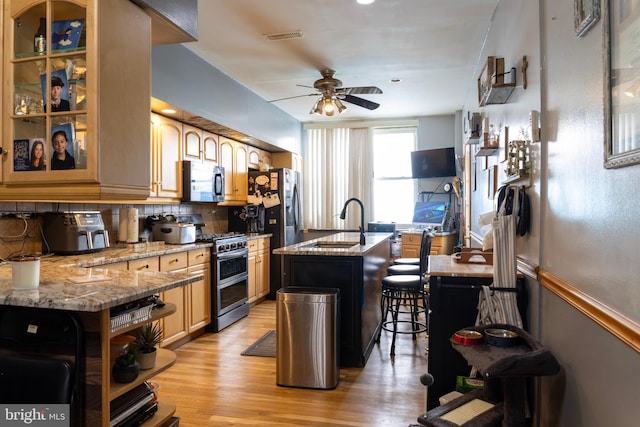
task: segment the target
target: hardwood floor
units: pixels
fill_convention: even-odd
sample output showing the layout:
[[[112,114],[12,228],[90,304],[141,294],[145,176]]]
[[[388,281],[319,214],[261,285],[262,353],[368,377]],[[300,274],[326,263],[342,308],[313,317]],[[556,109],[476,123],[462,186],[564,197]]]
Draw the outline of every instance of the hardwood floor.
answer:
[[[180,426],[404,426],[417,423],[417,418],[425,409],[425,391],[418,378],[428,369],[425,348],[428,341],[423,333],[415,343],[409,335],[399,335],[396,342],[396,355],[393,361],[389,355],[391,333],[383,332],[380,344],[374,348],[365,368],[341,368],[339,385],[333,390],[314,390],[276,386],[276,359],[271,357],[241,356],[243,350],[268,331],[276,328],[276,301],[265,301],[251,308],[249,316],[216,334],[205,334],[177,349],[177,362],[173,367],[152,379],[160,385],[159,397],[173,400],[177,406],[176,413],[181,419]]]

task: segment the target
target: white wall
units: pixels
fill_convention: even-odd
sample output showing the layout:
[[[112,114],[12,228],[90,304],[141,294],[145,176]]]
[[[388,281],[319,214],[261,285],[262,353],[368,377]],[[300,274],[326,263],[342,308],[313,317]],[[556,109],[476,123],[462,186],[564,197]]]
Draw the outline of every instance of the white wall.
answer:
[[[506,64],[520,64],[522,55],[528,55],[528,89],[517,88],[507,104],[479,109],[476,99],[470,99],[464,110],[485,112],[492,120],[503,120],[512,130],[526,125],[529,109],[541,110],[542,142],[532,145],[533,184],[529,191],[532,202],[533,225],[529,235],[518,239],[519,255],[547,272],[634,322],[640,323],[640,265],[637,261],[637,214],[640,210],[640,201],[632,195],[640,174],[640,165],[616,170],[606,170],[603,166],[604,128],[603,26],[601,21],[584,37],[574,36],[573,1],[541,0],[500,0],[481,59],[491,55],[504,56]],[[637,388],[640,355],[634,350],[556,295],[532,280],[528,280],[530,296],[530,328],[542,343],[548,346],[562,365],[563,375],[543,379],[538,396],[539,426],[580,426],[587,427],[635,425],[640,417]],[[477,215],[494,207],[486,194],[486,179],[480,179],[473,195],[473,214]],[[497,165],[503,177],[500,155],[489,162]]]
[[[302,126],[300,122],[258,96],[181,45],[153,46],[152,57],[152,96],[219,124],[292,152],[301,153]]]

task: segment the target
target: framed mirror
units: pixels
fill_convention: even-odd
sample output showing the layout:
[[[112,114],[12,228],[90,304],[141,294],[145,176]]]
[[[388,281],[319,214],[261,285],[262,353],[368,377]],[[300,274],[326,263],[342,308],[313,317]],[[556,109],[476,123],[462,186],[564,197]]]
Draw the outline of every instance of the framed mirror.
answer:
[[[605,168],[618,168],[640,163],[640,36],[640,1],[630,0],[604,0],[603,16],[605,39],[605,133],[604,164]]]

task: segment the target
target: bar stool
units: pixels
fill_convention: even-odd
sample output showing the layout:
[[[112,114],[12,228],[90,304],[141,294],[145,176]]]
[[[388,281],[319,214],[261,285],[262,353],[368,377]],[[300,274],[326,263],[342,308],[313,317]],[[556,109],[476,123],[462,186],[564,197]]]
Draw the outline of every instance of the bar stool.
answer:
[[[425,286],[429,283],[425,277],[428,266],[428,258],[431,246],[432,234],[425,230],[421,238],[419,274],[404,274],[388,275],[382,279],[381,310],[382,324],[377,337],[378,343],[383,329],[392,333],[391,356],[395,356],[395,343],[397,334],[411,334],[414,341],[419,333],[428,333],[429,306],[428,301],[428,292],[425,292]],[[412,328],[408,331],[402,331],[397,328],[399,323],[408,323]],[[401,314],[408,314],[410,320],[399,319]],[[418,318],[422,315],[426,316],[423,322]],[[390,314],[392,320],[387,320]]]

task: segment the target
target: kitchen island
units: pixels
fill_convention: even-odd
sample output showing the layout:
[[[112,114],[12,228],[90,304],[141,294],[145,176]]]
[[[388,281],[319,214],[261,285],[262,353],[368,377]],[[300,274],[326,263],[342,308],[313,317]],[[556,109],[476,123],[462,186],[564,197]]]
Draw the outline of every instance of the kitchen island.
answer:
[[[360,245],[360,234],[353,232],[340,232],[334,234],[273,250],[274,254],[282,256],[283,266],[282,289],[298,286],[305,287],[336,288],[340,290],[339,312],[340,350],[340,365],[344,367],[363,367],[372,351],[380,322],[380,300],[381,282],[386,273],[391,257],[389,240],[393,233],[365,233],[366,245]]]
[[[39,314],[53,311],[69,313],[77,320],[81,330],[80,363],[82,370],[80,376],[80,405],[73,425],[108,426],[110,418],[110,401],[125,393],[145,379],[171,366],[175,361],[175,353],[164,349],[159,350],[157,367],[141,373],[136,381],[130,384],[113,384],[111,380],[111,359],[110,338],[133,329],[141,324],[130,323],[114,329],[110,316],[112,308],[148,297],[157,293],[189,284],[202,279],[203,275],[191,275],[185,272],[143,272],[119,270],[108,266],[83,268],[77,266],[84,264],[83,259],[100,259],[104,264],[105,258],[97,253],[78,257],[46,257],[41,260],[39,288],[32,290],[13,290],[11,274],[11,266],[5,263],[0,266],[0,313],[26,309],[31,317],[37,318]],[[170,402],[160,401],[157,414],[146,425],[160,425],[173,415],[176,406]],[[165,308],[154,309],[144,322],[154,321],[175,311],[168,303]],[[120,257],[109,251],[111,257],[108,262],[116,262],[128,257],[133,259],[139,256],[133,251],[126,254],[124,249]],[[48,358],[67,358],[64,354],[53,353],[41,356]],[[12,326],[3,324],[3,330]]]

